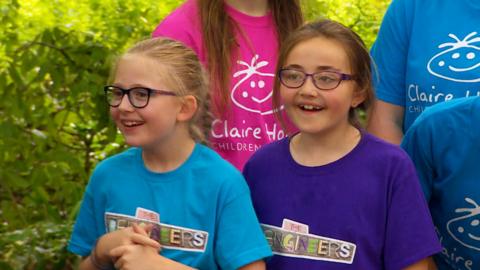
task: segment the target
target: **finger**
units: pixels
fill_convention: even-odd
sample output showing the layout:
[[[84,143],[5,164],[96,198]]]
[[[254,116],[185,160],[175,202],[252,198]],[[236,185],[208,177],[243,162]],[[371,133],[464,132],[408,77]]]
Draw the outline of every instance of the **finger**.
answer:
[[[109,255],[114,258],[119,258],[124,255],[125,252],[127,251],[128,245],[121,245],[123,246],[116,247],[110,250]]]
[[[115,269],[117,269],[121,270],[124,264],[124,260],[121,258],[117,260],[114,265]]]
[[[151,224],[142,226],[143,225],[139,225],[135,223],[134,223],[132,227],[134,232],[137,233],[147,236],[149,235],[149,231],[151,230]]]
[[[133,243],[143,245],[150,246],[154,248],[158,249],[160,248],[160,244],[156,241],[152,239],[147,236],[139,234],[134,234],[131,239]]]

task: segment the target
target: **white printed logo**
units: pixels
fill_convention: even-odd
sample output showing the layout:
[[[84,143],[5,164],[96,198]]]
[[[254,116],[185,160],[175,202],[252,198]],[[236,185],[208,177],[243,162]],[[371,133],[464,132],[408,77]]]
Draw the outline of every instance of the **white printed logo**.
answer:
[[[448,80],[459,82],[480,82],[480,47],[472,45],[476,43],[480,42],[480,37],[475,37],[478,32],[473,32],[469,34],[462,40],[453,34],[449,34],[448,36],[457,42],[449,42],[438,45],[438,48],[443,48],[448,47],[447,49],[437,54],[431,58],[427,65],[427,70],[433,75]]]
[[[456,213],[466,213],[464,216],[458,217],[451,220],[447,222],[447,229],[449,234],[458,242],[464,246],[475,250],[480,251],[480,206],[473,200],[469,198],[464,198],[467,202],[474,206],[473,208],[460,208],[455,210]]]
[[[245,69],[236,72],[233,76],[235,78],[239,76],[244,75],[235,85],[232,90],[231,97],[232,100],[235,105],[245,110],[263,115],[273,114],[272,104],[271,106],[272,89],[266,89],[265,77],[274,77],[275,74],[260,72],[259,69],[270,64],[266,61],[257,62],[260,56],[255,55],[252,59],[250,64],[243,61],[237,61],[237,63],[245,67]],[[259,106],[266,102],[267,106]]]

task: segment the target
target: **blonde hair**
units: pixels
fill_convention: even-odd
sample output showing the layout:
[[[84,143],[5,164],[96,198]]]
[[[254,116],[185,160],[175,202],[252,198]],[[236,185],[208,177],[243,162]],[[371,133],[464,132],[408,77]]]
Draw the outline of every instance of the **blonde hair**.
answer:
[[[203,42],[207,57],[207,63],[214,101],[214,105],[215,112],[221,112],[228,108],[229,103],[230,87],[231,58],[236,52],[238,45],[234,33],[238,26],[235,22],[225,11],[225,4],[223,0],[198,0],[197,4],[198,6],[201,23]],[[281,44],[288,34],[303,24],[303,17],[299,0],[269,0],[268,3],[275,23],[278,43]]]
[[[374,97],[374,93],[372,81],[372,61],[368,50],[361,38],[353,31],[340,23],[327,19],[309,23],[301,27],[292,33],[284,42],[280,48],[276,71],[277,76],[274,82],[273,93],[273,102],[274,108],[280,108],[281,104],[280,97],[280,81],[278,77],[278,72],[284,65],[290,53],[299,43],[315,38],[321,37],[339,42],[343,47],[349,59],[352,74],[357,85],[358,91],[362,91],[364,95],[364,101],[354,108],[350,108],[348,119],[350,123],[357,128],[361,127],[357,111],[361,109],[368,112],[372,103]],[[285,130],[286,127],[283,110],[275,110],[275,115]]]
[[[132,55],[140,55],[156,61],[165,68],[160,70],[166,74],[159,74],[161,77],[171,81],[173,89],[179,96],[190,95],[195,96],[198,106],[197,111],[189,122],[189,132],[191,136],[195,141],[208,145],[208,138],[212,121],[213,121],[209,106],[210,101],[208,81],[204,70],[195,52],[180,42],[167,38],[161,37],[144,40],[137,43],[126,52],[123,56]],[[113,66],[115,70],[118,63]]]

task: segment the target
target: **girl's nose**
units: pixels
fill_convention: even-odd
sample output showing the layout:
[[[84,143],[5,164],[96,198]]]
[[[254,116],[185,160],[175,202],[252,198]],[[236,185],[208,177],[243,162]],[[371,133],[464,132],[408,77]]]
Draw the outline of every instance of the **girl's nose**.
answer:
[[[124,111],[133,111],[134,109],[134,108],[130,102],[130,101],[127,94],[125,94],[122,98],[122,99],[118,107],[119,110]]]
[[[313,77],[309,76],[306,79],[305,83],[300,87],[299,92],[300,95],[311,96],[318,96],[319,92],[318,94],[319,91],[313,82]]]

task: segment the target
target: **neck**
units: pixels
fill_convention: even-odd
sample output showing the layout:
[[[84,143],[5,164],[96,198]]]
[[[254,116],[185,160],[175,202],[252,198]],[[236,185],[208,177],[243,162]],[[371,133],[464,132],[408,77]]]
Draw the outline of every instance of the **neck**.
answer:
[[[319,166],[331,163],[343,157],[353,150],[359,142],[361,138],[360,130],[350,125],[346,126],[346,127],[329,132],[320,133],[320,134],[299,133],[291,139],[290,146],[290,151],[295,161],[300,164],[306,166]]]
[[[145,165],[150,171],[157,172],[166,172],[174,170],[181,166],[190,156],[195,146],[195,142],[189,135],[188,131],[184,132],[172,134],[168,139],[158,143],[154,146],[142,147],[142,157]]]
[[[241,12],[249,15],[258,17],[266,15],[269,9],[268,0],[225,0],[225,1],[228,5]]]

